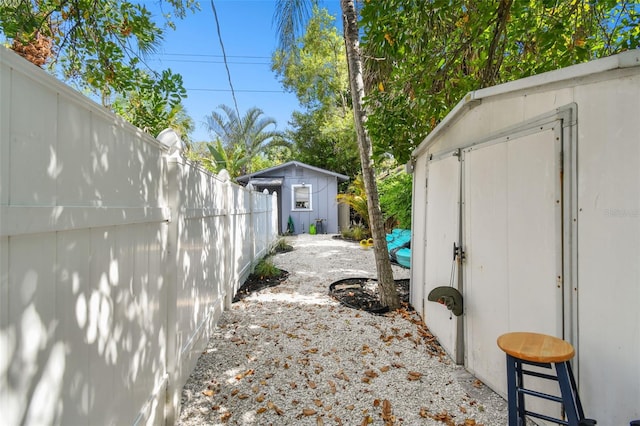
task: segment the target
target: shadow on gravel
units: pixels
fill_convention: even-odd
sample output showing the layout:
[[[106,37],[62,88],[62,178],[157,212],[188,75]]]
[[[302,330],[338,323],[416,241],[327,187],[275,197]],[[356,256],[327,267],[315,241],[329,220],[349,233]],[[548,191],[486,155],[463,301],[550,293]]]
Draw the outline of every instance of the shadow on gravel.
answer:
[[[348,278],[340,280],[329,285],[329,294],[335,299],[345,306],[355,309],[363,310],[375,314],[382,314],[388,312],[388,307],[382,305],[379,298],[377,279],[357,277],[359,278]],[[401,301],[409,307],[409,279],[399,279],[395,280],[396,288]]]

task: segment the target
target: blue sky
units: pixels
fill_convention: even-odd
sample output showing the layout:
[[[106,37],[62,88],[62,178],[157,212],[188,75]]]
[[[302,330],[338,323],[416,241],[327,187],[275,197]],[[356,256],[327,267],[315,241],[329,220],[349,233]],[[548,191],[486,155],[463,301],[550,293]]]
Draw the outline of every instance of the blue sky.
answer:
[[[276,27],[272,23],[276,0],[214,0],[232,81],[241,115],[253,106],[264,110],[264,115],[276,119],[279,131],[285,129],[293,111],[300,108],[296,97],[291,93],[285,93],[275,74],[271,71],[270,58],[277,45]],[[184,102],[187,112],[195,121],[196,129],[191,136],[192,142],[212,140],[204,123],[208,114],[215,110],[222,113],[217,107],[222,104],[234,106],[211,5],[209,0],[201,0],[201,11],[188,15],[185,19],[176,21],[176,30],[167,29],[164,41],[157,53],[148,59],[148,66],[159,71],[168,68],[181,75],[189,96]],[[338,16],[339,0],[321,2],[334,16]],[[158,12],[157,2],[144,2],[150,11]],[[162,18],[158,13],[157,23],[162,22]]]

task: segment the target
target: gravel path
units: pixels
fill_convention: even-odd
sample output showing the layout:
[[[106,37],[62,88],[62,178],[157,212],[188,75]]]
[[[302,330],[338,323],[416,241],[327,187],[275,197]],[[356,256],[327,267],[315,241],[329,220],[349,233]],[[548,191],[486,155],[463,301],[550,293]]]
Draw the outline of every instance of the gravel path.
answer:
[[[328,287],[332,282],[349,277],[376,277],[373,252],[353,243],[335,239],[328,235],[303,235],[287,238],[295,250],[272,257],[275,265],[291,273],[280,286],[263,290],[244,299],[223,314],[214,335],[183,390],[181,413],[177,425],[451,425],[503,425],[507,423],[505,401],[450,360],[441,350],[415,313],[405,310],[387,315],[376,315],[344,307],[328,296]],[[394,266],[394,279],[408,278],[410,271]]]

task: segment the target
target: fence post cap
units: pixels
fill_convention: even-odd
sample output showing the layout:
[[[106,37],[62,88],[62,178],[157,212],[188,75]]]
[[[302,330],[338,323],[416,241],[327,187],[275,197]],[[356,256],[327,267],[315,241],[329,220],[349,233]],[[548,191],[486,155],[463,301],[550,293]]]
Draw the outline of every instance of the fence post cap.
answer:
[[[225,169],[222,169],[217,175],[217,176],[222,182],[226,182],[230,180],[230,176],[229,172]]]
[[[168,128],[158,134],[156,138],[158,141],[168,149],[168,155],[173,155],[176,153],[181,154],[185,147],[184,143],[181,139],[179,134],[175,130]]]

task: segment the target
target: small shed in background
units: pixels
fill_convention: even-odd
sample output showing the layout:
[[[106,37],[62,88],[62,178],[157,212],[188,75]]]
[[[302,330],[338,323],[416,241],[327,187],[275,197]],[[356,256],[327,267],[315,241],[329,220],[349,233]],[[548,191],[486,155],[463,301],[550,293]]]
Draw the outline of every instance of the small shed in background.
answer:
[[[506,395],[506,370],[504,354],[496,345],[496,338],[509,331],[529,331],[554,335],[572,343],[578,352],[573,362],[586,415],[605,425],[622,425],[640,417],[640,52],[637,50],[469,93],[413,152],[413,226],[411,302],[449,354],[499,394]],[[426,300],[433,287],[453,285],[463,294],[464,314],[455,318],[441,305]]]
[[[328,233],[338,233],[338,205],[336,198],[338,191],[338,183],[346,181],[350,178],[344,175],[296,161],[286,163],[239,177],[235,180],[245,185],[250,183],[259,191],[266,189],[271,193],[275,191],[279,199],[278,214],[279,232],[283,235],[288,229],[289,217],[293,221],[293,234],[308,233],[310,225],[322,224],[317,228],[317,232]]]

